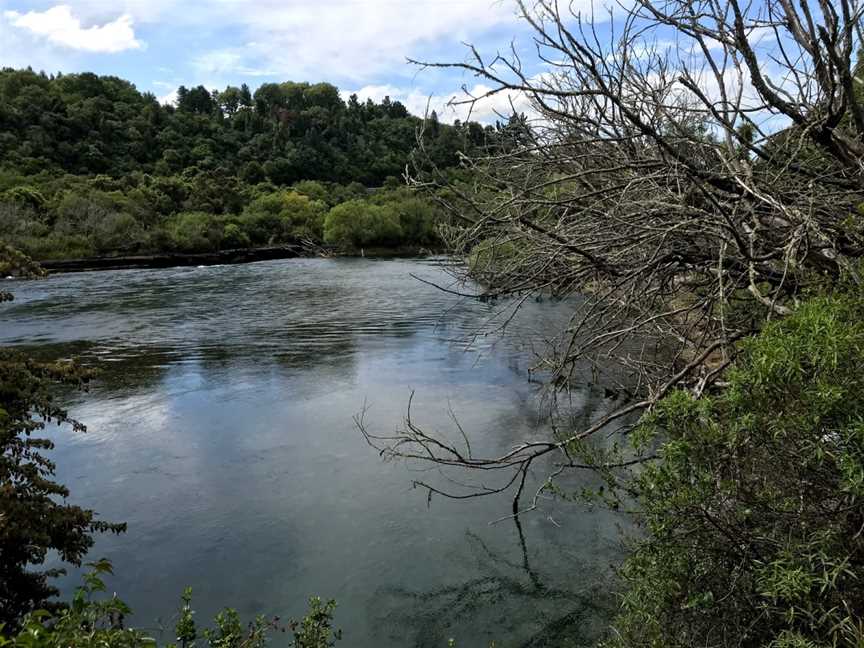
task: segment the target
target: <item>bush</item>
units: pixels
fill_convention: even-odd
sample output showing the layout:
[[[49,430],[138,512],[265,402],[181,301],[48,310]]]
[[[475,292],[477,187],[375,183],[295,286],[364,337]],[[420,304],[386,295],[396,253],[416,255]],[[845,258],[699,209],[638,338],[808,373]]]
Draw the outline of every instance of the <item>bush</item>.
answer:
[[[45,212],[47,202],[43,194],[33,187],[27,186],[19,186],[3,192],[0,196],[0,200],[21,205],[30,209],[37,213],[41,214]]]
[[[118,191],[107,191],[94,190],[86,186],[75,186],[57,195],[52,202],[53,212],[59,230],[65,233],[79,233],[78,228],[87,223],[93,223],[106,214],[117,213],[129,214],[139,222],[152,222],[155,217],[151,204],[140,204]]]
[[[6,240],[13,241],[22,236],[46,236],[51,228],[41,220],[37,213],[31,208],[18,202],[0,202],[0,230]]]
[[[308,197],[312,200],[318,200],[327,203],[333,193],[333,191],[326,188],[321,182],[310,180],[305,180],[296,183],[292,186],[292,190],[298,193]]]
[[[49,423],[68,424],[77,432],[85,428],[54,402],[53,393],[60,385],[81,386],[90,376],[72,363],[61,362],[50,364],[40,363],[12,351],[0,349],[0,624],[14,625],[26,613],[40,606],[49,605],[48,599],[58,593],[49,581],[63,570],[41,569],[51,552],[66,562],[77,565],[92,545],[94,533],[106,531],[122,532],[126,525],[108,523],[98,520],[94,512],[68,503],[69,489],[53,480],[55,465],[46,455],[54,446],[44,430]],[[21,265],[23,257],[0,250],[12,265]]]
[[[130,214],[112,212],[101,216],[97,218],[92,216],[84,226],[84,230],[89,237],[96,251],[102,253],[117,251],[132,251],[139,246],[142,238],[142,230],[138,221]]]
[[[169,227],[175,248],[181,251],[190,253],[215,251],[219,249],[222,241],[223,229],[222,224],[211,214],[200,212],[185,212],[174,217]]]
[[[400,244],[404,238],[398,215],[391,207],[375,205],[363,200],[352,200],[336,206],[327,214],[324,224],[324,242],[345,247],[387,246]]]
[[[672,394],[641,422],[633,445],[642,452],[658,443],[657,458],[624,485],[634,493],[647,536],[637,541],[621,572],[627,587],[612,646],[631,647],[728,646],[813,647],[864,646],[864,413],[864,301],[857,295],[822,297],[802,306],[787,320],[769,325],[759,336],[747,344],[739,364],[728,376],[728,386],[719,394],[697,400],[683,392]]]
[[[236,223],[227,223],[224,228],[222,238],[222,246],[229,249],[244,248],[250,246],[250,238]]]
[[[92,177],[0,174],[0,231],[7,240],[39,259],[84,257],[97,255],[179,251],[191,253],[302,241],[323,242],[325,221],[330,208],[349,202],[358,218],[338,209],[331,221],[331,239],[348,248],[375,246],[432,245],[438,242],[437,227],[443,219],[437,206],[405,188],[371,191],[356,182],[345,185],[330,182],[307,180],[298,182],[288,191],[268,182],[244,184],[221,168],[207,173],[190,166],[179,175],[162,178],[137,170],[118,177],[98,175]],[[41,213],[30,206],[29,197],[45,205]]]
[[[246,207],[243,214],[244,227],[252,240],[257,243],[271,243],[305,237],[320,239],[322,235],[323,223],[326,207],[324,203],[293,191],[278,191],[259,196]]]
[[[437,241],[436,225],[439,219],[437,211],[428,201],[413,195],[398,192],[392,199],[382,203],[394,210],[397,215],[402,232],[404,242],[417,245],[431,244]]]
[[[125,626],[123,619],[131,613],[130,609],[116,594],[108,598],[103,595],[106,590],[103,576],[111,573],[111,564],[104,560],[89,564],[93,570],[84,576],[84,583],[75,593],[70,603],[57,613],[40,610],[27,616],[20,631],[4,636],[4,628],[0,624],[0,648],[156,648],[158,641],[143,631]],[[168,648],[262,648],[268,644],[269,636],[276,631],[291,630],[293,639],[289,645],[294,648],[332,648],[341,637],[341,632],[332,628],[335,601],[324,603],[317,597],[310,599],[309,613],[301,621],[289,621],[286,627],[279,626],[278,619],[269,620],[260,615],[251,623],[243,624],[236,610],[228,607],[214,617],[214,627],[199,632],[192,607],[192,590],[187,588],[181,597],[181,603],[174,630],[175,640],[166,644]]]

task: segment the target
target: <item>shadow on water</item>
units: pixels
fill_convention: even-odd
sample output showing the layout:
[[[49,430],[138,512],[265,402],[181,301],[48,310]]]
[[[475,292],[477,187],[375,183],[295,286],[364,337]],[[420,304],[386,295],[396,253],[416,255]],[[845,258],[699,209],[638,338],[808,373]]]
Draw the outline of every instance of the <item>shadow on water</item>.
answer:
[[[382,611],[375,618],[383,640],[417,648],[444,647],[452,638],[457,646],[509,646],[521,648],[571,648],[594,646],[604,631],[603,619],[608,619],[614,610],[615,598],[607,580],[597,577],[596,569],[587,569],[586,561],[570,558],[562,563],[560,554],[553,565],[531,554],[520,518],[509,519],[515,533],[509,546],[493,548],[477,534],[469,531],[465,534],[476,575],[456,583],[425,591],[396,587],[382,588],[375,593],[376,608]],[[594,575],[586,582],[577,576]]]

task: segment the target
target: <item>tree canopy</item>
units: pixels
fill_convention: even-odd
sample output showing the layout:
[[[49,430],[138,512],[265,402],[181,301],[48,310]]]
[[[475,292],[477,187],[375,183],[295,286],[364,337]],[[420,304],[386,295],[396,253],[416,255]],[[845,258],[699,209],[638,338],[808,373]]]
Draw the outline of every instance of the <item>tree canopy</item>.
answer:
[[[428,165],[446,173],[456,173],[460,157],[499,137],[500,128],[470,123],[444,124],[410,115],[404,105],[387,97],[379,103],[352,96],[345,102],[335,86],[324,83],[265,83],[253,92],[245,85],[212,92],[202,86],[178,89],[176,105],[161,105],[155,97],[118,78],[87,73],[55,76],[9,68],[0,70],[0,236],[36,259],[172,252],[189,253],[307,241],[324,243],[326,213],[341,203],[353,201],[358,223],[343,209],[330,219],[356,231],[353,236],[331,234],[328,241],[343,245],[421,246],[436,242],[435,226],[443,220],[441,211],[398,190],[419,141],[429,150]],[[405,202],[396,215],[382,206]]]
[[[283,186],[303,179],[380,186],[388,177],[402,175],[416,141],[416,133],[423,119],[410,115],[402,103],[390,100],[361,102],[355,94],[344,102],[336,86],[325,83],[265,83],[252,93],[246,85],[213,92],[202,86],[178,89],[176,106],[161,105],[154,95],[140,92],[130,83],[116,77],[86,73],[55,76],[7,68],[0,71],[0,167],[26,174],[107,174],[115,178],[133,172],[167,176],[192,169],[264,180]],[[424,135],[436,151],[435,162],[442,167],[453,166],[458,151],[481,144],[494,128],[439,126]]]

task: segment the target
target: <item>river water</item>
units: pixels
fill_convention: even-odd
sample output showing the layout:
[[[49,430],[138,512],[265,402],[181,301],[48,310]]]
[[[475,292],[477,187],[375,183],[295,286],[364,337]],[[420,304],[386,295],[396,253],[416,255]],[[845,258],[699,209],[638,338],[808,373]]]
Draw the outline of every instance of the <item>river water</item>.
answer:
[[[134,623],[169,641],[181,590],[191,585],[199,624],[227,604],[245,615],[301,616],[309,595],[338,599],[336,621],[349,647],[444,646],[453,637],[458,647],[589,645],[606,616],[611,564],[618,559],[616,517],[575,504],[546,499],[517,526],[511,521],[489,524],[511,511],[507,496],[458,501],[427,497],[411,483],[418,478],[448,486],[444,477],[406,462],[385,462],[365,443],[352,418],[363,409],[370,430],[386,434],[400,428],[413,390],[412,418],[423,427],[446,436],[457,434],[453,416],[470,436],[476,453],[501,451],[521,439],[547,436],[549,401],[527,372],[546,337],[567,319],[568,305],[529,300],[502,333],[507,305],[460,298],[414,278],[450,286],[445,260],[302,259],[220,267],[117,271],[60,275],[41,281],[7,282],[17,300],[0,308],[0,344],[22,345],[50,357],[76,357],[102,371],[88,393],[63,394],[72,414],[89,428],[84,435],[52,427],[59,481],[69,485],[73,502],[95,509],[105,519],[129,523],[126,535],[100,537],[90,556],[110,558],[116,571],[107,584],[135,609]],[[568,416],[583,422],[599,417],[611,404],[588,387],[568,398]],[[80,575],[74,570],[60,582],[65,593],[72,591]]]

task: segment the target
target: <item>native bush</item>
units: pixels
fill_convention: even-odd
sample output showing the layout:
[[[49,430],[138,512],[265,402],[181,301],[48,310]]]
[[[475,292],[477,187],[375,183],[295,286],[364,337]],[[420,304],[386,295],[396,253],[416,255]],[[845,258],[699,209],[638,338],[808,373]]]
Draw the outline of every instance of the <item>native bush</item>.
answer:
[[[682,390],[669,395],[640,424],[632,437],[636,451],[657,454],[638,474],[622,482],[606,473],[618,493],[633,497],[646,535],[636,539],[621,572],[626,586],[612,646],[773,646],[864,646],[864,404],[864,300],[857,294],[820,297],[802,305],[789,319],[768,325],[759,336],[746,343],[740,360],[728,376],[728,385],[713,395],[697,399]]]
[[[178,250],[185,252],[205,252],[219,250],[222,241],[223,226],[217,217],[212,214],[201,212],[185,212],[176,215],[172,220],[169,228],[174,246]]]
[[[398,213],[390,206],[375,205],[363,200],[355,199],[340,204],[331,209],[327,215],[324,224],[324,238],[325,242],[345,247],[384,246],[397,245],[403,241],[404,235]]]
[[[127,626],[125,620],[132,611],[116,594],[108,597],[104,577],[113,573],[110,562],[101,560],[89,564],[91,571],[84,575],[83,582],[67,605],[54,612],[39,610],[27,615],[19,631],[9,632],[0,623],[0,648],[156,648],[159,644],[172,648],[263,648],[275,633],[291,631],[293,648],[332,648],[342,633],[332,627],[335,601],[324,603],[316,596],[309,600],[309,613],[302,619],[281,625],[278,618],[270,619],[260,616],[244,624],[234,608],[225,608],[215,616],[212,627],[200,630],[194,619],[191,587],[182,593],[172,640],[164,643],[142,630]]]

